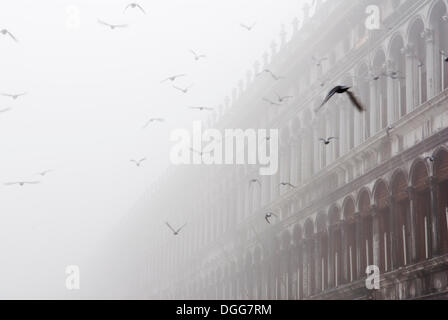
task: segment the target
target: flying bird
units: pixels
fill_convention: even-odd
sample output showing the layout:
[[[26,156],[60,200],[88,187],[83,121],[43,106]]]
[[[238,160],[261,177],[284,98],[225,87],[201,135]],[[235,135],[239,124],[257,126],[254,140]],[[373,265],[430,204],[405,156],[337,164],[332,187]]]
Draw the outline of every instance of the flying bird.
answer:
[[[163,83],[167,81],[169,81],[173,82],[179,78],[181,77],[185,77],[187,75],[185,74],[177,74],[179,75],[174,75],[167,78],[161,81],[161,83]]]
[[[143,13],[146,14],[145,10],[137,3],[132,3],[128,4],[125,8],[124,11],[125,13],[129,8],[133,9],[137,8],[138,9]]]
[[[0,95],[11,98],[14,100],[16,100],[21,97],[27,94],[27,93],[12,94],[8,93],[3,93]]]
[[[293,188],[298,188],[289,182],[282,182],[278,185],[281,186],[287,186]]]
[[[350,90],[351,88],[347,86],[336,86],[330,91],[326,97],[323,102],[317,110],[318,110],[322,107],[336,94],[341,94],[346,93],[348,96],[353,105],[361,112],[365,111],[365,109],[355,96]]]
[[[11,38],[16,42],[18,42],[17,38],[8,30],[6,29],[2,29],[1,31],[0,29],[0,34],[5,36],[9,36]]]
[[[215,110],[213,108],[205,107],[189,107],[189,109],[203,111],[211,111]]]
[[[288,100],[293,98],[293,96],[282,96],[277,93],[275,93],[278,99],[278,102],[282,103]]]
[[[180,228],[176,230],[177,229],[175,229],[167,222],[165,222],[166,226],[172,231],[174,236],[175,236],[179,235],[180,231],[186,226],[186,223]]]
[[[18,185],[22,186],[27,185],[33,185],[38,184],[41,182],[39,181],[20,181],[16,182],[10,182],[3,184],[6,186],[11,186]]]
[[[275,73],[268,69],[265,69],[260,73],[257,75],[259,76],[264,73],[266,73],[270,74],[273,79],[277,81],[285,78],[281,76],[277,76]]]
[[[194,55],[194,59],[197,61],[201,59],[202,58],[206,58],[206,55],[202,54],[199,54],[192,50],[189,51]]]
[[[161,118],[152,118],[148,120],[144,126],[143,129],[147,128],[150,124],[158,122],[160,123],[165,122],[165,119]]]
[[[185,88],[180,87],[173,85],[173,88],[184,93],[185,94],[187,94],[190,89],[193,85],[191,85]]]
[[[440,53],[442,56],[444,60],[444,62],[448,62],[448,55],[442,50],[441,49]]]
[[[265,214],[265,219],[269,225],[271,223],[270,220],[272,217],[276,217],[277,219],[277,215],[271,212],[269,212]]]
[[[328,60],[328,57],[324,57],[318,58],[314,56],[312,56],[312,59],[316,66],[318,66],[318,67],[322,65],[322,62]]]
[[[240,23],[240,26],[248,31],[250,31],[255,27],[256,23],[255,21],[253,24],[249,25],[242,23]]]
[[[126,24],[110,24],[105,22],[101,20],[98,20],[98,24],[99,23],[110,28],[112,30],[116,29],[117,28],[124,28],[129,26]]]
[[[134,164],[138,167],[140,167],[143,162],[147,160],[146,158],[141,158],[143,159],[137,160],[131,159],[130,162],[136,163]]]
[[[48,170],[42,171],[36,174],[41,176],[43,177],[52,172],[54,171],[50,169]]]
[[[329,145],[330,144],[332,140],[339,139],[336,137],[329,137],[328,139],[320,138],[319,141],[323,141],[321,142],[325,145]]]
[[[281,106],[281,104],[273,101],[269,99],[265,98],[263,98],[263,102],[264,101],[268,103],[273,106]]]

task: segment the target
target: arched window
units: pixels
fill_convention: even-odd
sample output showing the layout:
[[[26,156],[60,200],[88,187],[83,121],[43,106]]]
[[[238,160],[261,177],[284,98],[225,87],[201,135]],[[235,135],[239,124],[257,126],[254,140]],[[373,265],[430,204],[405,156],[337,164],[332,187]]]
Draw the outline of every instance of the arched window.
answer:
[[[376,99],[377,105],[374,107],[376,108],[374,113],[375,117],[375,133],[387,127],[388,121],[388,101],[387,84],[388,78],[384,75],[386,72],[386,61],[384,52],[381,50],[376,53],[373,62],[373,68],[374,76],[376,80],[374,80],[374,92]]]
[[[337,206],[332,206],[329,212],[329,239],[330,237],[329,246],[329,287],[332,288],[336,287],[343,283],[343,269],[342,260],[343,256],[342,247],[342,236],[340,211]]]
[[[382,272],[387,272],[391,270],[391,224],[390,222],[391,216],[389,204],[389,194],[388,189],[384,181],[379,181],[376,185],[374,190],[374,197],[377,213],[376,219],[378,219],[377,223],[378,223],[377,236],[379,248],[379,260],[378,266]]]
[[[357,250],[356,241],[356,229],[357,227],[355,221],[355,204],[352,198],[350,197],[345,199],[343,207],[344,217],[345,223],[346,245],[347,245],[346,250],[347,253],[346,256],[347,261],[343,261],[346,266],[347,274],[347,281],[352,282],[358,278],[357,273],[357,261],[356,254]]]
[[[365,271],[367,266],[373,264],[373,222],[371,212],[371,204],[369,192],[365,189],[361,191],[358,200],[358,205],[362,228],[360,234],[360,241],[358,250],[360,267],[359,271],[361,276],[365,275]]]
[[[392,82],[393,95],[392,96],[393,100],[394,112],[394,119],[397,120],[407,114],[406,99],[406,66],[404,52],[403,50],[404,46],[404,42],[402,36],[395,36],[391,44],[390,51],[390,57],[391,63],[390,70],[388,70],[388,73]]]
[[[440,92],[447,88],[448,88],[448,64],[444,61],[448,56],[448,40],[446,36],[448,33],[448,23],[444,19],[447,13],[447,8],[444,1],[439,0],[433,8],[430,17],[431,28],[434,32],[434,49],[432,53],[434,56],[434,76],[436,93]]]
[[[424,161],[420,161],[415,164],[412,173],[412,185],[414,189],[415,209],[415,224],[416,232],[415,236],[416,252],[416,257],[417,261],[421,261],[427,259],[430,253],[430,246],[429,242],[430,236],[429,234],[431,205],[430,204],[431,199],[430,196],[430,192],[428,186],[428,171]]]
[[[304,295],[308,297],[313,295],[315,292],[315,275],[314,277],[315,265],[314,252],[315,248],[314,239],[314,225],[310,218],[305,223],[305,250],[304,261],[303,270],[304,268],[303,275],[304,278],[303,283],[303,287]]]
[[[396,246],[395,250],[396,252],[395,259],[396,257],[395,267],[401,267],[406,265],[410,262],[411,254],[411,234],[410,211],[410,203],[407,188],[408,186],[405,174],[401,170],[394,173],[391,184],[391,188],[394,202],[394,218]]]
[[[409,32],[409,44],[411,63],[411,70],[406,70],[412,75],[412,79],[413,87],[412,85],[413,99],[412,103],[413,109],[427,100],[427,72],[425,28],[422,20],[418,19],[412,25]]]
[[[434,169],[434,174],[438,183],[438,204],[439,212],[440,246],[442,253],[448,253],[448,151],[444,150],[440,150],[435,156]]]
[[[360,141],[361,143],[366,139],[370,137],[370,94],[370,83],[368,78],[369,74],[368,68],[364,63],[358,70],[356,77],[356,86],[360,96],[361,101],[366,108],[368,110],[360,115],[360,119],[359,132],[357,132],[357,136],[361,137]]]

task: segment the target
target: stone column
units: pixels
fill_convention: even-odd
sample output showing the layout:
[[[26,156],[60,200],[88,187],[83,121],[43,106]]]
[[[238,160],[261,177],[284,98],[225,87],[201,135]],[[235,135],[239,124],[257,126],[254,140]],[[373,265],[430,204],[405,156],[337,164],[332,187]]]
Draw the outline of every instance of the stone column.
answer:
[[[335,226],[330,226],[328,229],[328,260],[327,258],[328,264],[328,270],[326,270],[326,271],[328,275],[328,284],[325,286],[326,288],[335,286],[335,276],[336,278],[335,271],[335,241],[334,236],[335,232],[334,231]]]
[[[436,92],[435,83],[439,81],[435,81],[435,51],[436,53],[434,38],[434,31],[430,29],[425,29],[423,34],[425,38],[426,42],[426,49],[427,83],[427,95],[428,100],[435,96]],[[438,49],[437,51],[437,57],[439,57]]]
[[[378,211],[378,209],[376,205],[372,205],[371,208],[371,212],[373,223],[373,241],[372,245],[373,249],[373,264],[377,266],[380,266],[380,231],[380,217]]]
[[[363,270],[361,270],[362,250],[363,243],[362,239],[363,239],[362,235],[363,227],[363,219],[360,213],[358,212],[359,213],[355,213],[355,221],[356,227],[355,229],[356,233],[355,238],[356,236],[356,254],[357,270],[353,270],[354,274],[354,279],[360,279],[363,273]]]
[[[429,177],[429,183],[431,202],[431,210],[430,214],[431,220],[431,256],[434,257],[440,255],[440,244],[439,213],[438,196],[437,192],[438,186],[436,177]]]
[[[389,241],[390,251],[389,266],[391,271],[395,269],[395,267],[397,259],[397,254],[396,250],[397,246],[397,237],[401,235],[399,233],[397,236],[396,231],[395,223],[396,207],[394,198],[391,194],[388,199],[389,211],[389,235],[390,239]]]
[[[370,115],[370,130],[371,136],[374,136],[377,132],[377,128],[379,125],[377,126],[376,119],[377,121],[376,112],[377,112],[379,107],[378,100],[377,92],[376,87],[377,89],[377,85],[376,81],[370,81],[370,111],[369,109]]]
[[[341,278],[339,283],[344,284],[349,282],[349,272],[350,264],[348,255],[348,251],[347,230],[347,222],[345,221],[341,221],[341,245],[342,253],[341,257],[342,279]]]
[[[406,78],[406,103],[407,113],[411,112],[415,107],[415,98],[414,73],[415,69],[414,62],[414,47],[412,43],[408,43],[403,50],[406,58],[406,70],[405,74]]]
[[[410,248],[411,256],[409,260],[412,263],[416,261],[417,259],[416,233],[416,206],[415,191],[413,187],[408,187],[406,191],[407,191],[409,197],[410,203],[410,213],[409,211],[410,229],[411,239]]]
[[[321,235],[320,233],[315,235],[314,246],[314,272],[314,278],[315,282],[314,286],[316,290],[314,291],[317,292],[321,292],[322,286],[322,273],[323,271],[321,265],[322,265],[321,260],[322,256],[321,252],[321,246],[322,242],[321,239]]]

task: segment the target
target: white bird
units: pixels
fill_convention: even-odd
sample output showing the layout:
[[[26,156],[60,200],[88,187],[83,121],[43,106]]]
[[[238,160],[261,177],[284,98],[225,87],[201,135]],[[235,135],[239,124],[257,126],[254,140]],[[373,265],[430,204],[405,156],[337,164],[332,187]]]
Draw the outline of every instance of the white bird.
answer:
[[[330,144],[332,140],[339,139],[336,137],[329,137],[328,139],[320,138],[319,141],[322,141],[324,145],[328,145]]]
[[[42,171],[36,174],[41,176],[43,177],[50,173],[54,171],[54,170],[49,169],[49,170]]]
[[[8,36],[12,38],[15,42],[18,42],[17,38],[9,31],[6,29],[1,29],[0,32],[1,35]]]
[[[174,236],[175,236],[179,235],[180,231],[186,226],[186,223],[181,227],[179,229],[175,229],[167,222],[165,222],[165,223],[170,230],[172,231]]]
[[[184,77],[187,75],[185,74],[176,74],[178,75],[174,75],[167,78],[161,81],[161,83],[163,83],[167,81],[169,81],[174,82],[177,78]]]
[[[263,102],[264,101],[268,103],[273,106],[281,106],[281,104],[273,101],[269,99],[265,98],[263,98]]]
[[[286,186],[296,189],[294,188],[298,188],[289,182],[282,182],[278,185],[281,186]]]
[[[143,129],[147,128],[150,124],[158,122],[161,123],[165,122],[165,119],[161,118],[150,118],[143,127]]]
[[[133,9],[137,8],[138,9],[143,13],[146,14],[146,13],[142,6],[141,6],[137,3],[131,3],[129,4],[125,7],[124,12],[126,12],[129,8]]]
[[[282,103],[285,101],[293,98],[293,96],[282,96],[277,93],[275,93],[277,97],[279,102]]]
[[[25,91],[24,93],[14,94],[7,93],[3,93],[0,95],[11,98],[14,100],[16,100],[21,97],[27,94]]]
[[[193,87],[193,84],[185,88],[180,87],[173,85],[173,88],[184,93],[185,94],[187,94],[191,87]]]
[[[255,27],[256,23],[255,21],[253,24],[249,25],[243,24],[245,23],[240,23],[240,26],[248,31],[250,31]]]
[[[8,182],[3,184],[6,186],[11,186],[18,185],[22,186],[27,185],[33,185],[38,184],[41,182],[39,181],[19,181],[15,182]]]
[[[131,159],[130,162],[136,163],[134,164],[138,167],[140,167],[143,162],[147,160],[146,158],[143,158],[139,160]]]
[[[200,60],[202,58],[206,58],[206,55],[202,54],[199,54],[192,50],[189,51],[193,54],[196,61]]]
[[[264,73],[266,73],[270,74],[272,78],[276,81],[283,79],[285,79],[285,77],[279,76],[278,77],[275,73],[268,69],[265,69],[260,73],[257,75],[259,76]]]
[[[270,220],[272,217],[276,217],[277,219],[277,215],[271,212],[269,212],[265,214],[265,219],[269,225],[271,223]]]
[[[215,110],[213,108],[205,107],[189,107],[189,109],[203,111],[211,111]]]
[[[105,22],[101,20],[98,20],[98,24],[99,23],[108,27],[112,30],[116,29],[117,28],[124,28],[129,26],[126,24],[110,24]]]

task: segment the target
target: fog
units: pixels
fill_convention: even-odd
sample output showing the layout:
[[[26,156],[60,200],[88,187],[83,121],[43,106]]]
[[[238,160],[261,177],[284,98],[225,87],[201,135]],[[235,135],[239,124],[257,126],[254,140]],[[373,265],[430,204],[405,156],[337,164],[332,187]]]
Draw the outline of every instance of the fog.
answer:
[[[108,266],[94,265],[92,258],[99,254],[111,233],[120,228],[120,222],[169,164],[170,132],[177,128],[190,128],[192,120],[202,120],[205,114],[188,109],[191,105],[217,108],[245,74],[279,36],[282,23],[289,31],[292,19],[300,14],[301,0],[225,0],[156,0],[139,2],[146,14],[137,9],[124,10],[128,2],[104,0],[52,1],[3,0],[0,4],[0,29],[6,28],[18,39],[17,43],[7,36],[0,36],[0,93],[28,93],[16,100],[0,95],[0,109],[13,108],[0,114],[0,299],[21,298],[103,298],[108,294],[81,280],[81,289],[77,294],[67,290],[65,269],[67,265],[79,265],[83,274],[89,274],[89,268],[103,268],[107,271]],[[190,92],[185,94],[160,81],[170,76],[184,73],[188,75],[175,83],[184,86],[193,85]],[[141,129],[150,117],[166,118],[166,122]],[[111,29],[98,23],[98,19],[113,24],[129,24],[126,28]],[[6,186],[7,182],[39,180],[39,184]],[[195,61],[190,49],[205,54],[207,58]],[[256,22],[256,27],[250,32],[241,27],[239,23],[251,24]],[[139,168],[129,160],[144,158],[148,159]],[[53,170],[43,177],[37,174],[45,170]],[[79,12],[79,23],[72,17]]]

